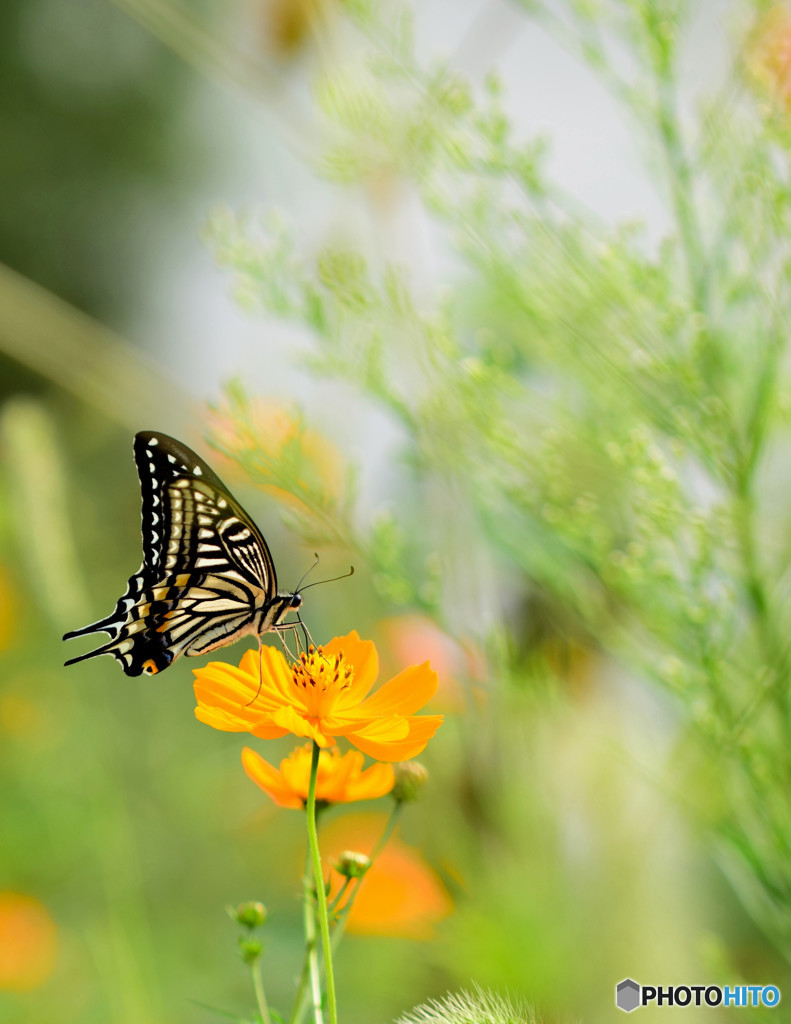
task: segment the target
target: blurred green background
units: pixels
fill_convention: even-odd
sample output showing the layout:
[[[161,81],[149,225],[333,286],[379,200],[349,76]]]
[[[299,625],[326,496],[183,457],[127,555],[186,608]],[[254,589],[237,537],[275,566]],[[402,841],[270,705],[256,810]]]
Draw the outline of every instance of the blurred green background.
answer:
[[[9,0],[0,7],[0,401],[0,793],[0,957],[19,944],[10,893],[34,899],[30,966],[0,966],[0,1020],[15,1024],[178,1024],[222,1019],[210,1006],[250,1019],[254,1001],[225,906],[259,898],[270,908],[264,974],[271,1003],[286,1012],[300,963],[301,815],[275,808],[241,773],[239,735],[214,733],[194,720],[190,665],[181,660],[163,677],[128,680],[109,658],[65,670],[61,634],[109,612],[139,558],[139,493],[130,451],[135,430],[164,429],[207,456],[266,532],[283,586],[292,586],[320,550],[322,576],[357,567],[354,578],[306,594],[306,618],[317,639],[355,629],[379,643],[384,674],[430,656],[444,681],[434,707],[448,718],[423,758],[431,778],[424,800],[406,813],[399,835],[419,852],[455,908],[423,942],[390,934],[347,937],[337,959],[341,1019],[348,1024],[392,1020],[422,1000],[476,983],[525,996],[551,1019],[610,1020],[614,984],[785,984],[791,952],[787,552],[789,229],[787,14],[764,6],[643,2],[520,4],[430,1],[412,22],[402,5],[304,0],[170,3],[163,0]],[[278,448],[265,428],[273,408],[300,423],[295,445]],[[274,764],[292,748],[287,739],[257,747]],[[727,1009],[686,1012],[724,1021]]]

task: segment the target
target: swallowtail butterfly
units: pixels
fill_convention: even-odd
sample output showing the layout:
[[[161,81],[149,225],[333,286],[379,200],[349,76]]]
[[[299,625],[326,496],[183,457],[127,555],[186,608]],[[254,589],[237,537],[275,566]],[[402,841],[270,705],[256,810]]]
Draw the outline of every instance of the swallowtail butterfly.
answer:
[[[65,635],[64,640],[101,631],[112,639],[95,650],[66,661],[67,666],[102,654],[113,654],[127,675],[156,674],[169,666],[180,655],[201,656],[247,635],[256,636],[284,628],[283,619],[289,611],[298,609],[303,601],[299,593],[279,593],[272,556],[260,531],[211,468],[184,444],[164,434],[150,431],[136,434],[133,449],[142,491],[143,561],[110,616]]]

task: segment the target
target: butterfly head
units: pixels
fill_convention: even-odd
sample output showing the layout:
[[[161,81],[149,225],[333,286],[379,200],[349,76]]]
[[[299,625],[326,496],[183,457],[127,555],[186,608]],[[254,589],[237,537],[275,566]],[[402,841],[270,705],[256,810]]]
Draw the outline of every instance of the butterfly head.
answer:
[[[256,624],[256,632],[260,635],[280,627],[289,612],[298,610],[302,604],[302,595],[297,592],[292,593],[278,593],[275,598],[260,610],[258,620]]]

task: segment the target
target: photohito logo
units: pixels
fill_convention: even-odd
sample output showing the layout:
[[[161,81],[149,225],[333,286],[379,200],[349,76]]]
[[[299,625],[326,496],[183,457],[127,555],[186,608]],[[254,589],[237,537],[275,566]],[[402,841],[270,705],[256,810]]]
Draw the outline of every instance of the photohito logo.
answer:
[[[646,1005],[685,1007],[690,1006],[775,1007],[781,1002],[781,992],[777,986],[745,985],[736,986],[696,985],[664,986],[642,985],[628,977],[615,986],[615,1002],[617,1007],[627,1013]]]

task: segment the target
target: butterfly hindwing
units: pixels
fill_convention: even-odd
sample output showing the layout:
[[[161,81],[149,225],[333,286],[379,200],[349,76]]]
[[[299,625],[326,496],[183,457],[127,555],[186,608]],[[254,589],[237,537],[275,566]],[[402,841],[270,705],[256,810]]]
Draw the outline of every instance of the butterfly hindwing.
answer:
[[[278,595],[273,560],[262,534],[211,468],[184,444],[159,432],[141,432],[135,436],[134,452],[142,493],[143,563],[109,617],[68,634],[65,638],[101,631],[107,632],[112,640],[96,650],[71,660],[69,664],[104,653],[115,655],[127,675],[153,674],[168,666],[179,654],[196,655],[208,652],[246,634],[263,632],[276,627],[289,609],[299,605],[299,595]]]

